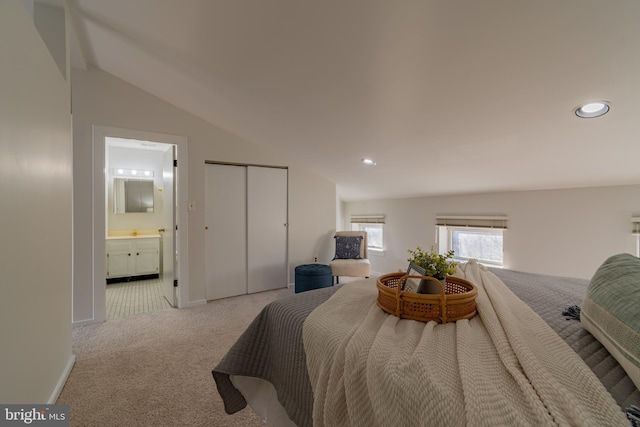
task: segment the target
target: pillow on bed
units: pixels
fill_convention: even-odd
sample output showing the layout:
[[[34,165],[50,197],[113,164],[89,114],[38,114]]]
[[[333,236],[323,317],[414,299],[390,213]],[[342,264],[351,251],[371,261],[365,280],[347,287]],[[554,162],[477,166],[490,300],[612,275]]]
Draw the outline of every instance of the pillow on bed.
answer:
[[[336,239],[336,251],[334,259],[360,259],[360,245],[363,238],[362,236],[337,236],[337,235],[333,237]]]
[[[640,388],[640,258],[627,254],[618,254],[607,259],[599,268],[591,279],[581,311],[580,316],[583,327],[599,340],[616,359],[624,369],[637,387]]]

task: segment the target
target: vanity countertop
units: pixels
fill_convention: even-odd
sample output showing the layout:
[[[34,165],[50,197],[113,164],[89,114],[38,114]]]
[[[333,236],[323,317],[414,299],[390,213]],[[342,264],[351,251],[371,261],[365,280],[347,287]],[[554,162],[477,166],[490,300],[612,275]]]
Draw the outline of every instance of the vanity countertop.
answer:
[[[118,236],[107,236],[106,238],[107,240],[128,239],[135,239],[156,238],[160,238],[159,234],[139,234],[135,236],[130,235]]]

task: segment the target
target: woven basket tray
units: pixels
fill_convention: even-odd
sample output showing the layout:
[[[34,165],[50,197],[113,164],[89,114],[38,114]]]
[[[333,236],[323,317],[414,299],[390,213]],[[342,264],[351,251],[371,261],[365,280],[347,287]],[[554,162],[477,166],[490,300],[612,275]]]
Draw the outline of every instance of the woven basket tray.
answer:
[[[476,315],[476,304],[477,288],[472,283],[457,277],[447,276],[445,286],[438,280],[432,277],[422,276],[408,276],[403,272],[384,274],[377,280],[378,296],[377,303],[384,311],[397,317],[427,322],[432,320],[441,323],[445,323],[463,319],[470,319]],[[407,278],[430,280],[439,284],[441,294],[421,294],[402,291],[402,285]]]

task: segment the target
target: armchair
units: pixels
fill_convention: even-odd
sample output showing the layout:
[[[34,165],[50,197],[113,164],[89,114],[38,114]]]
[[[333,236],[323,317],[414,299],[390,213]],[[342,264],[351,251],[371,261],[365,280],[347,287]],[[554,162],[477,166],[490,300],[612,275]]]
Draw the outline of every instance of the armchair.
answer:
[[[371,267],[368,257],[367,242],[367,233],[364,231],[340,231],[335,233],[336,245],[336,256],[330,263],[332,271],[332,276],[336,277],[336,283],[339,283],[339,276],[354,277],[360,277],[369,278]],[[359,251],[355,250],[357,245],[359,245]],[[341,239],[343,237],[348,239]]]

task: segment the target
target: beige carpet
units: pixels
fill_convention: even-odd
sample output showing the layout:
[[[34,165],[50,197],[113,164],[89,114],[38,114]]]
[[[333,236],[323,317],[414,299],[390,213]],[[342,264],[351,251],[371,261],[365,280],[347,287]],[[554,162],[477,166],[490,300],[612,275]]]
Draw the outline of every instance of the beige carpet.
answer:
[[[70,404],[71,426],[262,426],[261,420],[248,407],[233,415],[226,415],[211,372],[237,338],[265,305],[276,298],[292,293],[292,290],[282,289],[220,300],[190,309],[171,309],[112,320],[103,323],[73,328],[73,351],[76,357],[75,365],[57,403]]]

